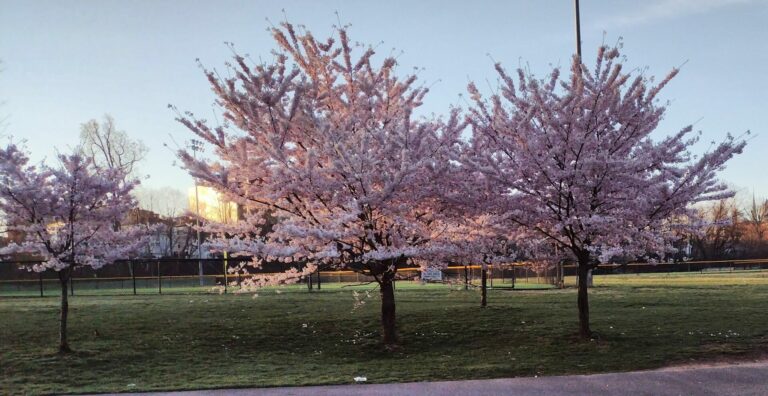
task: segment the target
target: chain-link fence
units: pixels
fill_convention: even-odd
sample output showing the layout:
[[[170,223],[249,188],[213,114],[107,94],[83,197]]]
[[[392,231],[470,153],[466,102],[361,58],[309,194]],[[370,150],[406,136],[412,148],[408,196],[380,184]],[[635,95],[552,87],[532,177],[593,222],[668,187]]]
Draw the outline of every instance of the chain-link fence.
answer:
[[[88,267],[76,267],[67,288],[71,295],[116,294],[209,293],[227,293],[239,291],[245,279],[255,274],[276,273],[287,270],[291,264],[270,263],[257,270],[249,266],[235,272],[231,269],[240,267],[242,259],[231,258],[227,259],[166,259],[126,260],[94,270]],[[576,271],[575,265],[548,265],[533,263],[510,263],[512,264],[487,266],[486,284],[491,289],[539,289],[555,287],[573,281]],[[594,271],[594,275],[673,272],[697,272],[701,273],[768,269],[768,259],[749,260],[693,261],[674,263],[635,263],[602,265]],[[35,262],[0,262],[0,296],[46,296],[59,295],[61,288],[58,275],[55,271],[34,272],[29,269]],[[480,287],[482,280],[482,265],[457,265],[443,268],[428,278],[422,274],[420,268],[408,267],[398,269],[396,280],[399,285],[420,286],[425,285],[469,289]],[[346,287],[374,282],[373,278],[353,271],[335,270],[320,270],[305,278],[299,284],[286,286],[310,290]]]
[[[67,286],[71,295],[108,294],[151,294],[174,293],[223,293],[239,291],[248,277],[258,274],[284,272],[291,264],[269,263],[258,269],[247,266],[240,269],[241,259],[148,259],[144,260],[125,260],[97,269],[86,267],[76,267]],[[58,273],[54,271],[35,272],[30,269],[36,262],[0,262],[0,296],[38,296],[59,295],[61,288]],[[487,269],[487,285],[492,288],[537,288],[548,287],[553,284],[551,271],[541,271],[528,264],[491,265]],[[422,285],[426,284],[467,289],[477,287],[481,284],[482,268],[476,265],[442,267],[437,279],[432,278],[428,281],[422,280],[420,268],[411,267],[399,268],[396,279],[399,284]],[[305,278],[297,285],[290,285],[286,287],[304,287],[308,290],[343,287],[374,282],[374,278],[353,271],[337,270],[320,270]]]

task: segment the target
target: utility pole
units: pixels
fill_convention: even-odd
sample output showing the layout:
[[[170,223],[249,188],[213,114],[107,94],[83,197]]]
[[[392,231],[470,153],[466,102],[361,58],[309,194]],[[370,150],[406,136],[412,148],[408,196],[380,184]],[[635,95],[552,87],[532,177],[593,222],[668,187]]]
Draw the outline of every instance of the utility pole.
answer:
[[[576,49],[579,60],[581,62],[582,53],[581,50],[581,42],[580,23],[580,19],[579,0],[574,0],[575,10],[575,21],[576,43]]]
[[[202,258],[201,242],[200,221],[199,196],[197,179],[195,182],[195,203],[196,209],[197,241],[199,276],[199,285],[204,287],[204,278]],[[193,156],[196,160],[196,153],[203,150],[203,144],[200,140],[192,139],[189,143],[189,147],[193,152]]]
[[[582,62],[581,40],[580,23],[580,17],[579,0],[574,0],[575,12],[575,21],[576,43],[576,52],[580,65]],[[587,277],[588,277],[587,281],[588,287],[593,287],[593,281],[592,270],[589,270]]]

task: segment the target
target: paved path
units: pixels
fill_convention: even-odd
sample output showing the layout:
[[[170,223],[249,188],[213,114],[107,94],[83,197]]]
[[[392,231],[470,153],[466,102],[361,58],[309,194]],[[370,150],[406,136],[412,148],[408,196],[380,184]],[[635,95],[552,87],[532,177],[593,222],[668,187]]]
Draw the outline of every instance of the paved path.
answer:
[[[238,389],[136,394],[143,396],[153,395],[174,396],[222,396],[226,395],[243,396],[295,396],[394,395],[563,395],[768,395],[768,361],[714,366],[678,367],[648,371],[587,375],[529,378],[403,383],[391,384],[345,385],[246,389]]]

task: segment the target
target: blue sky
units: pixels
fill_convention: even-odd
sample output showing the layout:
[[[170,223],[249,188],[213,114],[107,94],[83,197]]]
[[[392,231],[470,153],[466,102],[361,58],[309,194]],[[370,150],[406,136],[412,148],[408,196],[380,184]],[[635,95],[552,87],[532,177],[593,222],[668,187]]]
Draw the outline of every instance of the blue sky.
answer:
[[[482,88],[496,84],[491,57],[512,69],[522,64],[542,76],[553,66],[567,66],[575,47],[572,0],[522,1],[233,1],[0,1],[0,102],[0,115],[6,117],[5,134],[24,139],[37,160],[76,144],[81,123],[109,112],[119,127],[151,148],[141,170],[150,176],[144,183],[148,187],[172,186],[185,191],[193,182],[174,162],[173,154],[162,144],[192,138],[167,108],[168,103],[213,119],[213,96],[194,59],[199,58],[206,66],[222,68],[231,55],[224,41],[234,42],[239,52],[268,59],[273,44],[266,30],[270,22],[284,20],[283,8],[290,22],[305,25],[318,36],[330,35],[338,13],[342,22],[351,24],[350,35],[354,40],[378,45],[379,52],[388,54],[394,47],[403,72],[420,67],[419,77],[432,88],[423,111],[443,114],[451,104],[461,104],[459,97],[471,78]],[[768,67],[768,0],[677,0],[611,1],[581,0],[583,55],[589,64],[601,42],[614,43],[622,36],[629,66],[662,78],[672,67],[684,65],[681,73],[661,96],[673,103],[658,133],[667,135],[692,122],[705,133],[699,150],[704,150],[710,140],[721,140],[727,132],[739,135],[750,128],[753,137],[744,154],[731,162],[721,177],[744,193],[768,197],[768,184],[764,173],[768,165]]]

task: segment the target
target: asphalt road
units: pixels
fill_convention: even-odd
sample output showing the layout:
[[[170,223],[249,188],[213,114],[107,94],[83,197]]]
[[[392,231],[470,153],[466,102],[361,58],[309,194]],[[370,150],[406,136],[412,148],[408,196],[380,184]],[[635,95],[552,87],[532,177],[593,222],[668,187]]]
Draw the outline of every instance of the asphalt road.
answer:
[[[256,395],[277,396],[294,395],[298,396],[393,395],[599,395],[768,395],[768,361],[711,366],[674,367],[648,371],[588,375],[501,379],[380,384],[370,384],[244,389],[229,389],[135,394],[143,396],[152,395],[175,396],[221,396],[225,395],[244,396]]]

